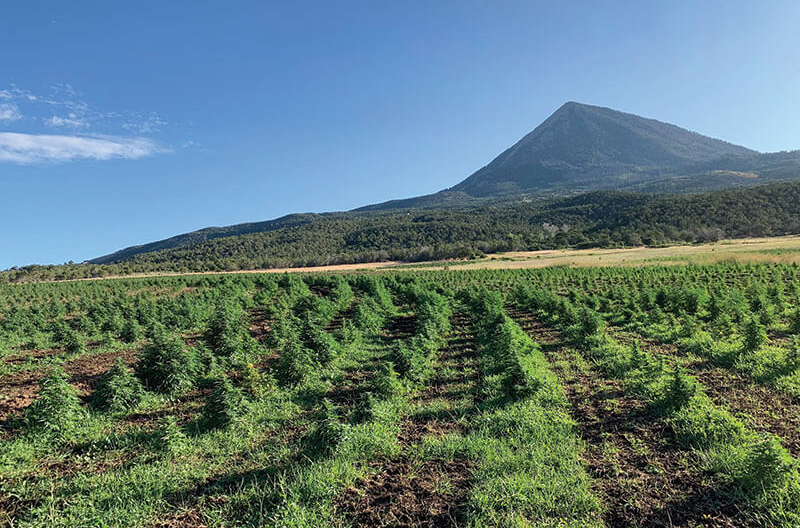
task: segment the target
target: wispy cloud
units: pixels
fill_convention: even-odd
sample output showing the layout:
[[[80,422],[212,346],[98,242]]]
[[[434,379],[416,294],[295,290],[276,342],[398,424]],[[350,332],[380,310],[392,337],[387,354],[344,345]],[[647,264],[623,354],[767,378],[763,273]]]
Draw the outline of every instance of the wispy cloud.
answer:
[[[0,103],[0,121],[14,121],[19,120],[22,116],[18,108],[15,104],[11,103]]]
[[[159,133],[168,122],[156,114],[131,111],[99,111],[90,107],[79,92],[68,84],[58,84],[38,93],[12,85],[0,89],[0,125],[14,124],[18,131],[9,126],[4,126],[5,131],[0,132],[0,161],[21,164],[62,162],[85,159],[101,160],[116,159],[133,159],[171,151],[149,137]],[[59,128],[60,134],[53,134],[54,130]]]
[[[134,159],[168,151],[150,139],[139,137],[107,136],[80,136],[33,134],[2,132],[0,136],[0,161],[24,164],[64,162],[81,159],[105,160],[116,159]]]
[[[45,125],[52,127],[61,127],[84,128],[89,127],[89,123],[87,120],[80,118],[77,114],[71,113],[64,117],[54,116],[44,121]]]

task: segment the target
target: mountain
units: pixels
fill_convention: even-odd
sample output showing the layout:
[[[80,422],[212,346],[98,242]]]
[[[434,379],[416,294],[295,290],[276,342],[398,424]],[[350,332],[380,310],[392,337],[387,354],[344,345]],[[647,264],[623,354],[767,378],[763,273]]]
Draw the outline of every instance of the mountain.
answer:
[[[286,244],[298,243],[289,235],[299,232],[309,232],[339,223],[335,230],[337,234],[357,219],[360,232],[364,231],[363,222],[381,222],[381,216],[358,216],[367,213],[390,213],[394,211],[452,210],[493,207],[514,200],[545,201],[601,190],[631,191],[641,193],[680,194],[706,192],[737,187],[750,187],[772,182],[800,178],[800,152],[761,153],[747,148],[704,136],[667,123],[597,106],[568,102],[537,127],[487,165],[453,187],[434,194],[370,205],[346,213],[302,214],[290,215],[269,221],[208,228],[143,245],[130,247],[89,261],[93,265],[128,261],[142,255],[162,255],[167,251],[195,247],[209,248],[213,241],[256,234],[273,233],[262,249],[273,248],[275,241],[283,237]],[[323,237],[305,240],[338,253],[344,246],[328,247],[330,241]],[[409,243],[417,243],[421,237],[399,237]],[[409,233],[421,225],[413,225],[406,228]],[[209,249],[209,254],[217,255],[217,251]],[[225,258],[224,252],[214,258]],[[294,259],[301,253],[292,253]]]
[[[728,157],[748,158],[759,155],[756,151],[691,132],[673,125],[606,108],[568,102],[532,131],[488,164],[448,191],[463,192],[473,196],[486,196],[508,194],[559,187],[616,188],[626,181],[639,178],[656,179],[660,174],[685,170],[691,166]]]
[[[572,102],[567,102],[532,131],[485,166],[451,188],[433,194],[364,206],[357,211],[449,206],[481,199],[524,195],[533,199],[552,198],[599,190],[621,190],[656,193],[693,193],[757,185],[800,177],[800,152],[762,153],[680,128],[674,125],[607,108]]]

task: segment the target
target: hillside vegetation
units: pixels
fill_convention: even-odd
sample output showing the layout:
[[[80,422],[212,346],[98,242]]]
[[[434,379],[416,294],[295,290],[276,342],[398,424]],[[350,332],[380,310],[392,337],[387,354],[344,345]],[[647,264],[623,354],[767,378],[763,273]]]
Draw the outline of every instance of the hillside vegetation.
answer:
[[[768,236],[800,233],[800,182],[791,182],[746,189],[728,190],[696,195],[650,195],[605,191],[541,203],[516,200],[457,208],[384,212],[357,212],[299,216],[287,225],[277,225],[270,231],[207,239],[181,246],[144,253],[122,253],[120,260],[112,263],[53,266],[32,266],[11,270],[0,275],[4,281],[87,277],[158,271],[216,271],[395,260],[415,261],[470,257],[489,252],[575,247],[617,247],[711,241],[724,237]]]

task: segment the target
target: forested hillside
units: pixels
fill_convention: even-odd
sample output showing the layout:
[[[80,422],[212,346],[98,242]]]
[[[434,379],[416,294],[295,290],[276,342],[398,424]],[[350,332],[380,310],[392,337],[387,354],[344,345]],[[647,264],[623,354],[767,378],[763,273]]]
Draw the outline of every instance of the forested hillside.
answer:
[[[745,189],[727,190],[695,195],[650,195],[603,191],[542,203],[519,201],[498,202],[468,207],[436,210],[405,210],[389,212],[355,212],[313,216],[305,223],[292,224],[269,231],[207,240],[184,247],[139,254],[110,264],[85,264],[54,266],[32,266],[11,270],[1,275],[5,281],[99,276],[154,271],[194,271],[250,269],[394,260],[413,261],[470,257],[490,252],[572,247],[616,247],[710,241],[725,237],[766,236],[800,233],[800,182],[792,182]]]

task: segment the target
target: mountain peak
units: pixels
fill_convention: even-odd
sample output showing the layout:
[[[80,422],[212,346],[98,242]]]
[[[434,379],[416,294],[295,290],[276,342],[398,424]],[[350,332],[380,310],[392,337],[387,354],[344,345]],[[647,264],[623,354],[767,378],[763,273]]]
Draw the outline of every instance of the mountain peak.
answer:
[[[475,196],[484,196],[569,187],[586,189],[615,188],[615,182],[622,179],[655,177],[671,170],[732,156],[754,156],[755,151],[695,133],[670,124],[603,107],[568,101],[537,127],[490,163],[451,189]]]

